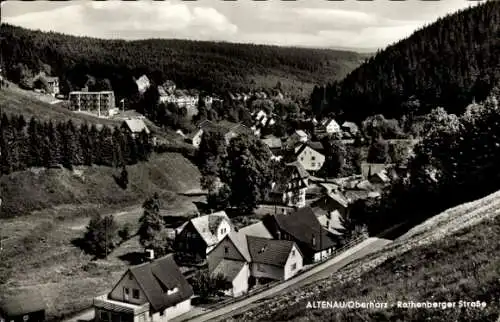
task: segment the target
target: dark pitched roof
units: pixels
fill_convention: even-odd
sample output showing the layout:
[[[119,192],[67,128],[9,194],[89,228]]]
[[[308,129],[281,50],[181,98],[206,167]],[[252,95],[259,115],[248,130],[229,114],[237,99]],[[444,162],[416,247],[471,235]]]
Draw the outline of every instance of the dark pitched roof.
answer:
[[[30,290],[29,292],[25,292],[12,297],[10,297],[0,302],[0,311],[10,317],[15,316],[23,315],[29,313],[41,311],[46,309],[46,305],[40,292],[36,290]]]
[[[333,247],[337,245],[337,241],[330,236],[327,230],[322,227],[311,207],[303,207],[288,215],[279,214],[275,216],[275,220],[281,230],[285,231],[299,241],[315,251],[319,251],[325,249]],[[316,242],[313,245],[313,236]]]
[[[302,143],[297,149],[295,153],[295,156],[298,156],[308,147],[321,154],[323,154],[324,150],[324,148],[321,142],[309,142],[305,143]]]
[[[294,243],[293,241],[283,240],[275,240],[264,238],[252,236],[247,236],[248,246],[253,263],[258,263],[277,266],[282,267],[285,265],[289,255],[293,247]]]
[[[155,261],[130,268],[129,270],[145,294],[152,308],[156,312],[175,305],[188,299],[193,295],[193,290],[184,277],[175,262],[172,253]],[[177,292],[170,295],[164,289],[172,290],[178,288]]]
[[[325,150],[323,144],[321,142],[317,141],[311,141],[307,143],[308,146],[313,149],[317,151],[322,153]]]
[[[298,170],[299,174],[302,179],[310,177],[309,176],[309,174],[302,165],[297,161],[293,161],[295,162],[287,163],[286,165],[287,167],[294,168]]]

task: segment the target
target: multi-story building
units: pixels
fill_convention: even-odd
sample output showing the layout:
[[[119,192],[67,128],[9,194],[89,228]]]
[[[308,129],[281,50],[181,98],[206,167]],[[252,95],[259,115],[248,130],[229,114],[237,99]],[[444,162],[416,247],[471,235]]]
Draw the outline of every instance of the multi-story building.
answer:
[[[109,115],[109,111],[115,108],[115,99],[113,91],[90,92],[80,91],[74,91],[69,94],[69,100],[71,109],[78,111],[86,111],[94,113],[101,117],[102,114]]]

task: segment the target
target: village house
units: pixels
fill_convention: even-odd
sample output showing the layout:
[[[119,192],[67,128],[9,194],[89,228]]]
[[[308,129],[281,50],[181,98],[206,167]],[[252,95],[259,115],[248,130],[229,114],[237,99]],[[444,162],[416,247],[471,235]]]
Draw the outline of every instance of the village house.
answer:
[[[246,235],[244,231],[239,231],[228,234],[207,256],[207,260],[210,274],[214,275],[221,274],[232,284],[232,288],[226,292],[227,295],[236,297],[245,294],[254,284],[258,285],[277,280],[287,280],[297,274],[303,268],[303,262],[302,255],[296,244],[292,241],[284,240],[274,240],[269,238]]]
[[[323,146],[318,142],[313,143],[309,142],[300,145],[295,148],[295,156],[296,160],[300,163],[305,170],[314,173],[320,170],[323,165],[325,161],[325,155],[321,151]]]
[[[128,132],[133,136],[131,137],[136,137],[141,134],[144,130],[146,134],[150,134],[150,132],[144,121],[140,119],[129,119],[124,121],[121,128]]]
[[[277,204],[281,204],[292,207],[301,207],[305,206],[306,192],[309,182],[309,173],[304,169],[300,163],[296,162],[285,164],[284,172],[276,182],[273,182],[270,194],[270,202]]]
[[[335,120],[331,118],[328,118],[323,120],[317,125],[315,130],[317,134],[328,134],[341,133],[342,131],[340,126]]]
[[[270,135],[260,140],[269,148],[271,155],[272,155],[270,159],[278,161],[282,159],[282,143],[281,139],[273,135]]]
[[[171,80],[166,80],[162,86],[167,93],[174,93],[174,92],[176,89],[176,84]]]
[[[201,129],[196,129],[196,130],[192,132],[185,137],[186,142],[191,144],[193,147],[198,148],[199,148],[202,138],[203,134],[203,130]]]
[[[150,262],[129,268],[108,294],[94,298],[93,304],[95,312],[95,322],[104,322],[119,321],[126,322],[166,322],[191,310],[191,299],[194,295],[191,287],[182,274],[174,260],[173,255],[168,255]]]
[[[311,205],[312,208],[319,208],[329,213],[334,211],[338,211],[344,217],[348,215],[349,205],[349,200],[343,196],[341,191],[337,190],[333,190],[328,192],[321,198],[313,202]]]
[[[10,297],[6,298],[0,302],[0,322],[20,322],[27,321],[42,322],[46,321],[46,306],[41,293],[37,290],[31,290],[28,292],[23,292]]]
[[[151,85],[149,78],[145,75],[144,75],[135,81],[138,89],[138,91],[141,95],[145,93],[145,92]]]
[[[45,77],[46,80],[49,86],[50,93],[54,96],[55,96],[60,93],[59,84],[59,78],[57,77]]]
[[[295,242],[303,255],[304,264],[309,264],[320,261],[331,256],[338,247],[340,242],[337,236],[333,235],[326,229],[322,227],[311,207],[303,207],[290,214],[285,214],[267,215],[263,218],[263,222],[275,239],[282,240],[290,240]]]
[[[175,250],[190,259],[197,261],[201,261],[206,259],[206,254],[218,244],[234,227],[227,215],[223,210],[215,213],[196,217],[186,222],[180,227],[176,229],[176,235],[174,245]]]
[[[339,211],[337,210],[330,212],[325,211],[320,208],[313,209],[316,216],[322,227],[329,231],[331,234],[340,236],[344,234],[345,230],[343,223],[343,218]]]
[[[347,121],[342,124],[341,129],[346,133],[348,133],[352,136],[354,136],[358,134],[359,130],[358,126],[353,122],[352,122]]]

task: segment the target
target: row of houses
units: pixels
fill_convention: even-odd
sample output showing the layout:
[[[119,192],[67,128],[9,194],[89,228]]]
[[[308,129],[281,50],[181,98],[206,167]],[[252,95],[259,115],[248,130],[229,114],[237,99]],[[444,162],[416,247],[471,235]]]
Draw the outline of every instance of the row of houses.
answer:
[[[222,132],[228,145],[231,139],[240,135],[252,135],[254,134],[252,130],[244,125],[227,121],[222,121],[216,123],[208,120],[204,120],[197,125],[197,129],[186,136],[185,137],[186,142],[193,145],[194,148],[199,148],[203,134],[204,133],[217,131]]]

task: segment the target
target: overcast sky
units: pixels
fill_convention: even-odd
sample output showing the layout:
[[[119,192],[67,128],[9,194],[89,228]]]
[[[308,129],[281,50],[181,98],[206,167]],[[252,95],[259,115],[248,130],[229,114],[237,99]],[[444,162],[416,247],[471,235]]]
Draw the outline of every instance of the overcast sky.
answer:
[[[222,40],[232,42],[245,42],[293,46],[348,48],[370,51],[384,47],[411,34],[415,30],[447,14],[475,5],[478,1],[458,0],[447,0],[433,1],[411,0],[394,2],[386,0],[364,1],[347,0],[343,1],[309,0],[298,0],[294,2],[273,0],[256,2],[247,0],[232,1],[204,0],[186,2],[178,0],[164,1],[155,1],[145,0],[133,2],[113,1],[99,2],[82,0],[64,2],[32,1],[2,1],[1,16],[3,22],[32,29],[50,30],[70,34],[106,38],[138,39],[143,38],[172,38],[206,40]]]

